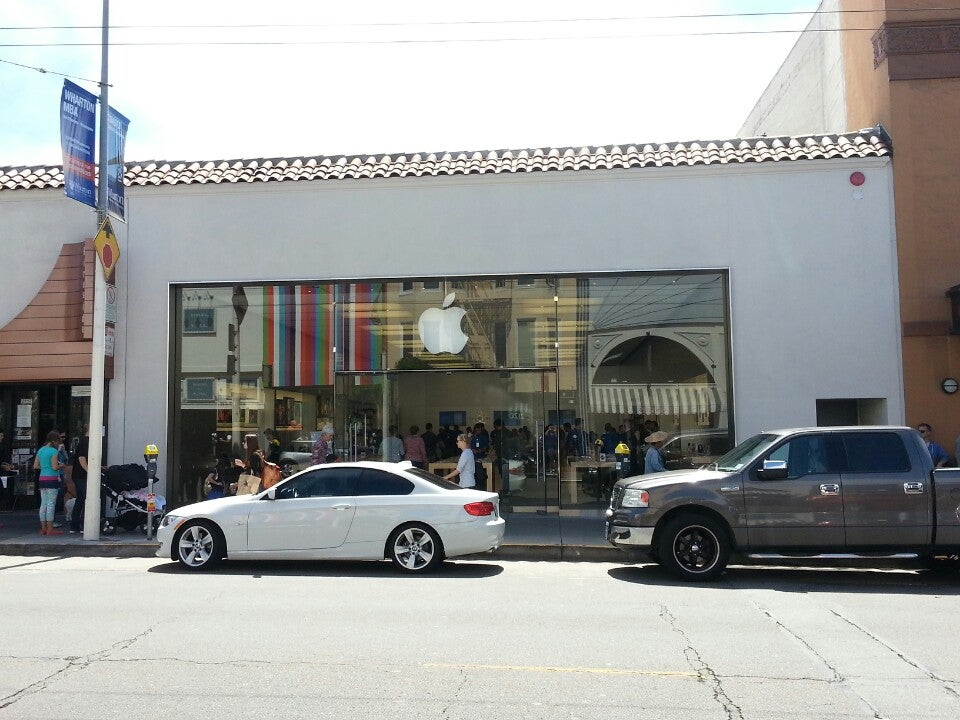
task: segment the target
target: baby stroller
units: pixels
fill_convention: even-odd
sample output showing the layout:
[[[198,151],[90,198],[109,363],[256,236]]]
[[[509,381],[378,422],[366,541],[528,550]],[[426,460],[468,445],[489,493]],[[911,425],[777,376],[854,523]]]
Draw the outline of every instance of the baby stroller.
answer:
[[[137,464],[128,464],[108,467],[102,476],[101,483],[102,492],[105,502],[105,507],[101,524],[101,534],[114,535],[119,527],[130,532],[139,527],[145,534],[148,520],[148,494],[144,489],[148,484],[147,472],[144,466]],[[153,523],[155,533],[159,526],[163,513],[165,499],[157,494]]]

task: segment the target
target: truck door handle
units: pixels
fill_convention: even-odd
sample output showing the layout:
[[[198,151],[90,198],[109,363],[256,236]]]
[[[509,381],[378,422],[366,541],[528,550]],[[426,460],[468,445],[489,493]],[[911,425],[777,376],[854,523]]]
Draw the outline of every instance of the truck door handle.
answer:
[[[337,510],[346,510],[351,508],[352,506],[349,504],[344,503],[342,504],[337,504],[332,506],[332,509]]]
[[[906,482],[903,485],[905,494],[923,494],[924,490],[923,482],[912,481],[914,482]]]
[[[838,495],[840,491],[840,487],[839,484],[820,484],[820,491],[822,495]]]

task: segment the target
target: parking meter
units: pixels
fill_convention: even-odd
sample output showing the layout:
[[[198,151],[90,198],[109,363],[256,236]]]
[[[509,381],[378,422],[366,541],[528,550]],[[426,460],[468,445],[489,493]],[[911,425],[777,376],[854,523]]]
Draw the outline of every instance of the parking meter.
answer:
[[[621,441],[615,448],[616,469],[618,479],[630,477],[633,473],[630,449],[628,445]]]
[[[157,460],[159,455],[159,451],[157,446],[153,444],[147,444],[144,449],[144,459],[146,463],[148,482],[148,488],[147,511],[148,515],[147,530],[147,538],[153,540],[154,524],[154,516],[156,509],[156,497],[153,486],[156,479],[157,471]]]

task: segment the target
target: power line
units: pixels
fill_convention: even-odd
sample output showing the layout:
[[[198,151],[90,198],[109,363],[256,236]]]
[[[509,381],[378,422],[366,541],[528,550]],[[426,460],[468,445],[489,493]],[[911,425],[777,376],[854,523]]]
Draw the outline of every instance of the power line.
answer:
[[[807,16],[820,16],[833,15],[838,16],[885,12],[885,10],[859,9],[832,10],[743,12],[735,13],[714,13],[659,15],[595,17],[581,18],[545,18],[523,19],[439,21],[354,23],[238,24],[203,24],[191,25],[169,24],[147,25],[112,25],[111,30],[146,29],[168,30],[177,29],[288,29],[366,27],[394,27],[535,24],[602,22],[620,22],[644,20],[668,20]],[[73,30],[101,30],[101,25],[51,25],[47,26],[10,26],[0,27],[0,31]],[[900,14],[957,11],[958,7],[927,7],[923,8],[907,8],[891,11]]]
[[[70,79],[78,80],[94,84],[99,86],[100,82],[95,80],[47,69],[42,67],[32,66],[27,65],[0,58],[0,63],[8,64],[13,66],[36,71],[42,74],[48,74],[55,75]],[[113,87],[108,82],[107,87]]]
[[[480,38],[399,39],[387,40],[312,40],[294,41],[288,40],[266,41],[147,41],[133,42],[111,41],[111,47],[236,46],[291,46],[353,45],[432,44],[510,42],[533,42],[587,40],[610,40],[656,38],[748,36],[792,34],[798,35],[807,32],[830,33],[853,32],[876,32],[876,27],[840,28],[719,31],[707,31],[684,33],[635,33],[627,34],[508,37]],[[100,47],[100,42],[52,42],[48,43],[0,43],[1,48],[58,47]]]

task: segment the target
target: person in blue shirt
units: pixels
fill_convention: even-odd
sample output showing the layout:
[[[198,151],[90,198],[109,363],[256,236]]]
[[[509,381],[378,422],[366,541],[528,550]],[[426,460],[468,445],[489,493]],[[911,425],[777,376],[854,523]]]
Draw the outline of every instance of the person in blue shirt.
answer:
[[[646,437],[644,441],[648,446],[645,457],[644,474],[667,471],[660,450],[664,441],[669,437],[667,433],[662,431],[657,431]]]
[[[614,455],[616,446],[619,442],[619,434],[610,423],[605,423],[603,434],[601,436],[601,451],[606,455]]]
[[[567,434],[565,439],[566,451],[567,456],[574,457],[582,457],[588,455],[586,440],[586,436],[582,427],[582,420],[579,418],[575,418],[573,426]]]
[[[489,445],[489,435],[483,422],[477,422],[474,427],[474,431],[471,437],[471,446],[474,456],[477,461],[485,461]]]
[[[943,447],[932,440],[933,429],[931,425],[927,423],[920,423],[916,428],[921,435],[934,463],[935,468],[944,467],[949,460],[949,456]]]
[[[38,451],[34,460],[34,469],[39,470],[38,485],[39,483],[41,501],[39,515],[41,527],[40,535],[58,535],[63,533],[53,528],[56,500],[60,485],[58,453],[58,446],[60,442],[60,434],[56,429],[47,434],[47,441]]]

